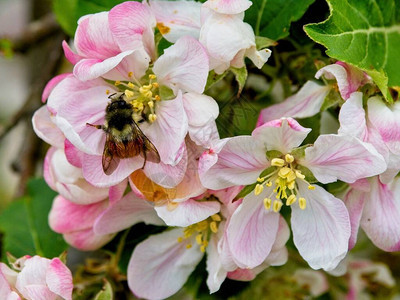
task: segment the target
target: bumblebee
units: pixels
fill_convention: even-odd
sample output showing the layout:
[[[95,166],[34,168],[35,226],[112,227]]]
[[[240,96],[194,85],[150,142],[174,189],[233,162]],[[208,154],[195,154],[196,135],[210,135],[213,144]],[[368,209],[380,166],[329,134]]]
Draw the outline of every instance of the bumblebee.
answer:
[[[104,125],[95,125],[87,123],[88,126],[92,126],[98,129],[102,129],[106,134],[106,140],[102,157],[102,166],[105,174],[110,175],[116,170],[121,159],[134,157],[138,155],[142,156],[144,158],[144,162],[142,168],[144,168],[147,160],[156,163],[160,163],[160,157],[156,148],[152,143],[145,135],[134,120],[134,110],[132,105],[125,100],[124,93],[118,94],[120,95],[114,94],[109,97],[111,101],[107,106],[105,112],[105,120]]]

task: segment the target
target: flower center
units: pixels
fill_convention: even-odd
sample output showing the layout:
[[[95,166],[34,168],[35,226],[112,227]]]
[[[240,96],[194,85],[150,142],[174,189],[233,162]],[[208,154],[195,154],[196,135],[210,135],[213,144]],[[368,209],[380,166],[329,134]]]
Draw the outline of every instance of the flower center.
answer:
[[[222,220],[221,216],[217,213],[202,221],[195,224],[189,226],[185,228],[183,232],[183,236],[179,237],[178,240],[180,243],[186,240],[188,240],[194,235],[196,242],[200,247],[201,252],[205,252],[209,242],[212,233],[217,233],[219,224]],[[189,240],[188,242],[185,248],[190,249],[192,245]]]
[[[114,85],[119,88],[120,91],[124,93],[125,97],[125,100],[133,106],[134,112],[133,118],[137,122],[144,120],[153,123],[157,118],[154,107],[156,102],[161,100],[159,93],[159,85],[156,79],[156,75],[152,74],[148,75],[145,79],[145,84],[143,84],[133,77],[133,73],[131,72],[127,75],[133,80],[128,82],[115,81]],[[107,91],[107,95],[111,92]]]
[[[306,207],[306,199],[300,195],[296,181],[300,180],[307,183],[309,190],[313,190],[316,188],[304,179],[305,177],[300,170],[296,169],[296,165],[294,157],[290,154],[286,154],[283,158],[273,158],[271,161],[271,166],[275,168],[272,172],[265,176],[258,178],[254,191],[255,195],[261,194],[265,187],[263,186],[270,187],[274,184],[274,188],[270,194],[264,200],[264,207],[268,210],[272,208],[275,212],[279,212],[283,204],[283,200],[286,200],[286,205],[290,206],[298,200],[299,206],[303,211]],[[271,200],[275,194],[275,201]]]

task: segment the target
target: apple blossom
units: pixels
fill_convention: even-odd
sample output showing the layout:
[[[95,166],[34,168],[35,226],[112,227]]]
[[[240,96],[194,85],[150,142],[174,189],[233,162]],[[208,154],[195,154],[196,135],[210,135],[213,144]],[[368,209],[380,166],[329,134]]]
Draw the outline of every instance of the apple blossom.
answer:
[[[14,271],[3,263],[0,263],[0,293],[1,299],[10,300],[19,300],[23,299],[32,300],[40,299],[47,300],[60,299],[71,300],[73,287],[72,279],[72,275],[70,271],[59,258],[48,259],[38,256],[25,256],[16,260],[13,264]]]
[[[231,202],[239,190],[238,187],[219,191],[208,191],[201,197],[210,198],[221,202],[221,211],[211,215],[196,223],[183,228],[175,228],[150,237],[138,245],[133,252],[128,268],[128,283],[131,289],[137,296],[149,299],[161,299],[173,295],[181,288],[202,258],[207,252],[207,269],[208,273],[207,284],[211,293],[216,292],[226,277],[238,280],[251,280],[261,271],[270,265],[281,265],[287,261],[287,252],[284,246],[289,236],[289,231],[283,217],[280,221],[279,238],[275,242],[273,251],[260,268],[252,270],[241,270],[231,259],[231,255],[226,239],[226,228],[232,214],[239,205],[239,201]],[[155,284],[157,289],[150,288]]]
[[[219,149],[206,151],[200,160],[200,178],[207,188],[218,189],[238,185],[255,185],[254,192],[247,195],[240,206],[233,215],[228,230],[228,238],[235,262],[240,266],[252,268],[262,263],[270,252],[278,226],[278,214],[285,200],[287,205],[292,207],[291,220],[294,242],[303,258],[315,269],[322,268],[329,270],[334,268],[346,254],[350,235],[350,220],[345,206],[342,201],[332,195],[319,186],[310,184],[308,180],[314,180],[309,171],[321,184],[340,180],[351,183],[359,179],[382,173],[386,168],[386,164],[382,156],[370,145],[364,143],[353,137],[336,135],[321,135],[311,147],[297,149],[310,131],[290,118],[269,122],[255,129],[251,136],[240,136],[222,140]],[[332,236],[331,232],[338,233]]]

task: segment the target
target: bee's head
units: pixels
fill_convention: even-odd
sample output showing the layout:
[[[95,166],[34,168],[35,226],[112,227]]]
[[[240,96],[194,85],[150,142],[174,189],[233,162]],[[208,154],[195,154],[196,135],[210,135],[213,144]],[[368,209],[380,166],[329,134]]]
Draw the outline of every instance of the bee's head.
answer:
[[[112,99],[112,100],[108,105],[106,111],[109,112],[119,111],[125,109],[132,109],[132,105],[124,100],[120,98],[121,99]]]

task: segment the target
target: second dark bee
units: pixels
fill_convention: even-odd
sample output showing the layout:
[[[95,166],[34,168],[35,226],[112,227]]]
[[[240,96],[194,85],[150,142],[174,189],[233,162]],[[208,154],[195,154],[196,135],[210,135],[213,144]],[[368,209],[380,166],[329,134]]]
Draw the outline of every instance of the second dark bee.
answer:
[[[87,123],[87,125],[92,126],[105,131],[106,135],[106,139],[102,159],[102,164],[105,174],[109,175],[113,173],[117,167],[121,159],[134,157],[138,155],[142,156],[144,160],[143,168],[148,160],[152,162],[159,163],[160,161],[160,156],[156,148],[145,135],[134,120],[133,117],[134,111],[133,106],[124,99],[124,94],[115,97],[111,96],[111,102],[106,106],[105,121],[104,125],[95,125]]]

